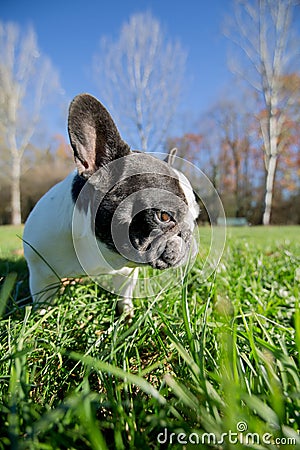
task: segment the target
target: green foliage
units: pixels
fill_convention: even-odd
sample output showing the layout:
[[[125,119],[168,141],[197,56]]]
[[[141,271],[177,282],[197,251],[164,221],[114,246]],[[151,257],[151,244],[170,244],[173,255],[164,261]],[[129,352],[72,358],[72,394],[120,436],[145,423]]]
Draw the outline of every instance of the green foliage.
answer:
[[[300,448],[299,430],[300,390],[299,357],[300,347],[300,314],[299,305],[300,251],[299,228],[246,228],[229,230],[226,250],[216,274],[204,283],[199,285],[200,264],[196,264],[181,285],[154,298],[136,300],[136,316],[131,324],[116,315],[116,299],[93,284],[69,283],[54,305],[42,312],[33,310],[31,306],[18,307],[17,291],[13,289],[14,275],[7,277],[0,294],[3,316],[0,326],[0,448],[33,449],[153,449],[212,448],[231,449],[254,448],[261,449]],[[13,313],[4,312],[3,306],[6,302]]]

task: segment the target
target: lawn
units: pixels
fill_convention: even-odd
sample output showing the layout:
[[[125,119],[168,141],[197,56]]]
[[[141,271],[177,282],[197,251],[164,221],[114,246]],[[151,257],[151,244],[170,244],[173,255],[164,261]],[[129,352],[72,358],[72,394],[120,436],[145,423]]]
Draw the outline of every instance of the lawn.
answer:
[[[167,449],[253,449],[300,448],[300,380],[299,367],[300,333],[299,289],[300,273],[300,227],[248,227],[228,229],[225,251],[217,270],[206,281],[201,281],[202,254],[181,284],[150,298],[140,298],[135,301],[136,313],[131,325],[115,314],[116,298],[93,284],[69,284],[51,308],[41,313],[33,310],[28,300],[27,270],[21,252],[20,229],[0,226],[0,276],[2,284],[0,303],[2,318],[0,325],[0,449]],[[207,229],[200,228],[203,245],[207,243]]]

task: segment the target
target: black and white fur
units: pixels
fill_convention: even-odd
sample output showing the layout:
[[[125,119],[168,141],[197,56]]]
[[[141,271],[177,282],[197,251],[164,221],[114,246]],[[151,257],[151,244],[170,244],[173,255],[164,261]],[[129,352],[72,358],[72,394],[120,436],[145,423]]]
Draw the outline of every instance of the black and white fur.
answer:
[[[58,279],[76,277],[87,274],[95,276],[110,273],[114,274],[115,290],[121,297],[118,304],[120,312],[132,313],[132,298],[139,266],[145,264],[160,269],[175,267],[185,262],[191,246],[194,222],[198,215],[198,207],[190,184],[183,174],[173,169],[168,161],[164,162],[146,153],[132,151],[122,139],[109,113],[98,100],[86,93],[75,97],[69,108],[68,131],[77,169],[45,194],[36,205],[27,220],[23,236],[25,257],[30,271],[30,291],[35,302],[43,302],[57,293]],[[100,251],[100,257],[93,254],[95,239]],[[78,247],[83,255],[84,270],[78,256]],[[76,208],[77,225],[74,229],[74,208]],[[123,230],[126,238],[126,229],[130,237],[123,243]],[[128,277],[128,282],[124,284],[124,275]],[[113,233],[112,222],[117,232]],[[118,244],[113,236],[118,236]]]

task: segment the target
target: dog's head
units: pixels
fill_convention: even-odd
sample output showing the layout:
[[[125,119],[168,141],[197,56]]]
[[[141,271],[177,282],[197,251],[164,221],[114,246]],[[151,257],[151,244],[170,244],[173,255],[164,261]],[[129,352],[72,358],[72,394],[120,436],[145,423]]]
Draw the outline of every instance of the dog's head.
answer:
[[[76,201],[83,186],[90,185],[89,194],[84,196],[84,204],[80,206],[86,210],[92,210],[93,223],[91,225],[98,240],[105,244],[110,250],[119,254],[129,261],[137,265],[148,264],[155,268],[162,269],[179,266],[187,261],[193,241],[192,233],[199,210],[190,184],[183,174],[171,167],[172,152],[164,162],[146,153],[131,150],[121,137],[110,115],[100,102],[90,95],[84,94],[76,97],[70,105],[68,127],[70,139],[78,171],[73,184],[73,199]]]

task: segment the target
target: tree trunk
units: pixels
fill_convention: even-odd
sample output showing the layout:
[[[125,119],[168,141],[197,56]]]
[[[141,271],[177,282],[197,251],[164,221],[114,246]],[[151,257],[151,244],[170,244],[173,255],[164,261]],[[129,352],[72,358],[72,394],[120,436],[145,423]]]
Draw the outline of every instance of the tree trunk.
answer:
[[[269,126],[269,142],[265,143],[267,150],[266,168],[267,172],[266,182],[265,203],[265,208],[263,218],[263,225],[268,225],[270,224],[272,205],[275,177],[278,155],[278,145],[279,127],[277,119],[274,113],[276,111],[278,102],[277,96],[273,97],[270,105]]]
[[[271,155],[269,161],[267,173],[266,183],[265,204],[265,208],[263,216],[263,225],[268,225],[270,224],[271,214],[272,204],[274,185],[275,176],[277,163],[277,155]]]
[[[19,157],[14,157],[12,162],[12,166],[11,195],[11,223],[14,225],[21,225],[21,195],[20,188],[21,166],[21,161]]]
[[[237,217],[237,218],[241,216],[241,210],[240,191],[240,182],[239,171],[240,169],[239,165],[239,161],[236,154],[235,155],[234,163],[235,169],[235,196],[236,204],[235,217]],[[237,149],[236,152],[238,151]]]

